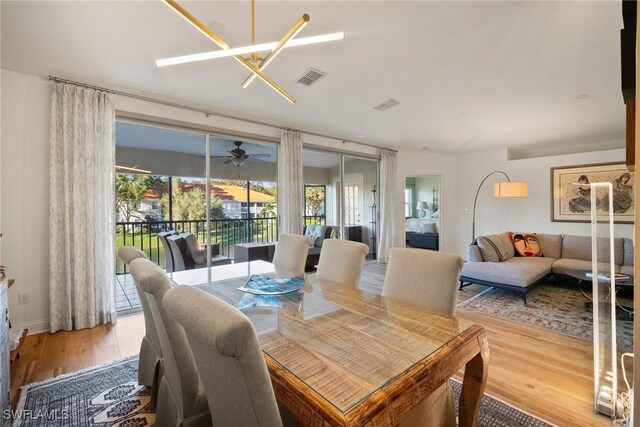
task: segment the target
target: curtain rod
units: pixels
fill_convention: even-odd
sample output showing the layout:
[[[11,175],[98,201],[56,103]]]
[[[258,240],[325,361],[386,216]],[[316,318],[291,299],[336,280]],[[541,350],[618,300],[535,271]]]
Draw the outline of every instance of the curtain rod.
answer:
[[[56,77],[51,75],[47,78],[52,81],[71,84],[87,88],[108,92],[113,94],[169,106],[191,111],[203,113],[208,117],[213,115],[218,117],[244,121],[249,123],[282,129],[288,127],[273,125],[275,124],[235,116],[190,106],[146,96],[102,87]],[[347,143],[347,142],[372,148],[386,150],[397,153],[398,150],[388,148],[351,140],[346,140],[330,135],[313,132],[299,129],[301,132],[310,135],[327,138]]]

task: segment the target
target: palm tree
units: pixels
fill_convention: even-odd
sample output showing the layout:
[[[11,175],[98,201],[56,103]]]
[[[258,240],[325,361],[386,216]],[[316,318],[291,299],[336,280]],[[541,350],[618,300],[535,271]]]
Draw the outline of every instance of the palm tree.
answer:
[[[263,207],[259,213],[260,218],[261,217],[272,217],[276,216],[275,206],[274,206],[272,202],[266,202]]]

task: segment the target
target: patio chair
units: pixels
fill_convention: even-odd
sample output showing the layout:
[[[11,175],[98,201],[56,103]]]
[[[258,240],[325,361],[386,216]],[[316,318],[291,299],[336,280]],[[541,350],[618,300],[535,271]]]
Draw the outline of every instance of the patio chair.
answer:
[[[193,268],[203,268],[207,267],[206,256],[207,255],[206,250],[200,249],[200,245],[195,235],[191,234],[185,234],[185,241],[194,264]],[[219,254],[219,244],[212,244],[211,266],[231,264],[231,259]]]
[[[167,239],[173,258],[173,271],[176,272],[182,271],[193,268],[194,262],[188,249],[184,234],[173,234],[175,235],[168,236]]]
[[[168,231],[164,232],[161,232],[157,235],[163,247],[165,255],[166,272],[169,273],[174,271],[174,261],[172,252],[168,242],[166,238],[176,233],[173,231]]]

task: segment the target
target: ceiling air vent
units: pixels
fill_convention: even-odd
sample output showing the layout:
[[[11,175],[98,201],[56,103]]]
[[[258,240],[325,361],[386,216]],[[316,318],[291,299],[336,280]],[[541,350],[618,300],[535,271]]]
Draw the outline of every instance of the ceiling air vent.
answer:
[[[394,99],[390,99],[374,107],[374,109],[383,112],[399,104],[400,102]]]
[[[310,86],[326,75],[327,74],[316,69],[311,68],[303,75],[299,78],[297,82],[306,86]]]

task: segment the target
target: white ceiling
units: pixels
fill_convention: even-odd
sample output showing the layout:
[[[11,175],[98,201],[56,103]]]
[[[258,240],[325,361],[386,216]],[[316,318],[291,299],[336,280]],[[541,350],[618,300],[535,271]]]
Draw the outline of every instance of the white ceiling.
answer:
[[[312,17],[300,37],[344,30],[345,41],[287,49],[267,68],[267,74],[298,98],[296,106],[288,103],[257,79],[248,89],[239,88],[247,73],[231,58],[158,69],[154,59],[211,50],[217,48],[161,2],[1,2],[1,67],[41,75],[52,75],[135,89],[208,105],[218,109],[279,124],[397,148],[431,147],[434,151],[458,152],[491,148],[562,144],[622,143],[624,136],[624,106],[620,90],[619,31],[622,25],[620,2],[459,2],[337,1],[271,2],[257,0],[257,42],[277,41],[303,12]],[[220,34],[232,47],[249,44],[249,0],[232,2],[186,1],[181,3],[204,23],[224,26]],[[295,82],[311,66],[329,74],[309,88]],[[371,107],[393,97],[402,103],[382,114]]]

